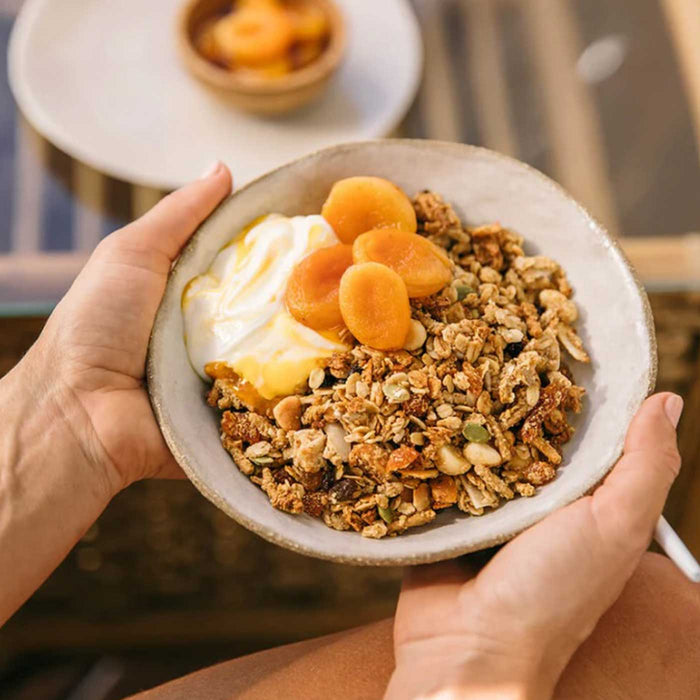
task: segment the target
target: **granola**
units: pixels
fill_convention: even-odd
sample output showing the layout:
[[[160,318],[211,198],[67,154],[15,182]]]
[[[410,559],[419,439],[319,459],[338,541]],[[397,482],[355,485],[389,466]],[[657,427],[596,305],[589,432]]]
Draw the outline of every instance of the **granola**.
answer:
[[[580,412],[584,389],[574,383],[566,358],[586,363],[590,360],[574,327],[578,314],[564,270],[550,257],[525,255],[522,237],[496,224],[471,228],[463,225],[452,207],[434,192],[424,191],[413,199],[419,233],[441,247],[450,259],[452,281],[435,295],[411,299],[411,329],[403,350],[384,351],[363,345],[346,336],[351,347],[330,357],[310,375],[307,387],[267,408],[247,404],[237,394],[230,378],[216,379],[207,398],[221,412],[221,440],[240,470],[265,491],[273,506],[292,514],[307,513],[337,530],[352,530],[372,539],[392,536],[433,521],[437,511],[454,508],[476,517],[516,497],[529,497],[554,478],[562,459],[562,447],[574,434],[568,415]]]

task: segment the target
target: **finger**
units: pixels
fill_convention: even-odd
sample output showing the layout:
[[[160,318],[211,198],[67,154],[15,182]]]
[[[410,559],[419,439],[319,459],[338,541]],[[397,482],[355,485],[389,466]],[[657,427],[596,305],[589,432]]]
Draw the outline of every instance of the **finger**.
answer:
[[[680,459],[676,442],[676,428],[683,406],[682,399],[674,394],[664,393],[650,397],[645,402],[629,427],[623,456],[603,484],[593,495],[593,508],[603,535],[609,534],[613,541],[624,542],[639,546],[647,542],[662,510],[670,488],[680,469]]]
[[[451,619],[454,615],[454,607],[458,594],[464,583],[470,576],[466,575],[458,560],[454,560],[435,564],[410,567],[406,572],[396,610],[394,634],[396,643],[401,644],[409,638],[420,638],[448,628]]]
[[[650,396],[644,403],[630,425],[625,442],[625,454],[636,451],[656,448],[660,440],[666,443],[671,442],[675,444],[676,436],[676,427],[679,421],[683,408],[683,398],[668,391]]]
[[[207,175],[166,196],[152,209],[139,219],[118,232],[119,243],[127,247],[133,246],[160,254],[162,271],[167,273],[170,264],[178,255],[182,247],[196,229],[212,212],[221,201],[231,192],[232,184],[231,174],[225,165],[219,162]]]
[[[456,581],[461,582],[470,577],[470,572],[463,567],[460,559],[452,560],[433,564],[414,566],[408,568],[404,576],[402,588],[403,592],[409,592],[420,589],[424,589],[430,586],[439,586],[446,583],[451,583]]]
[[[463,584],[475,578],[479,573],[503,546],[499,545],[448,561],[426,565],[414,566],[407,569],[403,580],[399,608],[411,610],[419,609],[426,610],[430,609],[436,599],[443,597],[450,592],[456,593]]]
[[[452,560],[432,564],[409,567],[404,575],[403,590],[410,590],[416,588],[423,588],[436,584],[440,584],[456,580],[464,582],[476,576],[479,572],[493,557],[502,546],[497,546],[462,556]]]

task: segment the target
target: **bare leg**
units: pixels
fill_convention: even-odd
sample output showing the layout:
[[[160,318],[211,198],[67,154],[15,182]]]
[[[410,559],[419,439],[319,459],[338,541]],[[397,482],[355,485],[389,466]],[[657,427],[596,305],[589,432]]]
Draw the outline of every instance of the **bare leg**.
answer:
[[[560,700],[656,700],[663,698],[695,700],[700,696],[700,585],[691,585],[664,556],[647,554],[617,602],[601,620],[591,637],[579,650],[563,674],[554,697]],[[244,657],[203,670],[138,696],[138,700],[269,700],[286,699],[323,700],[342,696],[346,700],[380,700],[393,669],[392,620],[386,620],[365,627]]]
[[[604,616],[589,639],[579,648],[559,682],[555,697],[564,700],[656,700],[663,698],[678,700],[697,700],[700,696],[700,584],[691,584],[667,558],[654,554],[646,554],[637,570],[616,603]]]
[[[327,700],[338,697],[348,700],[374,700],[382,697],[394,667],[392,636],[393,618],[349,631],[273,649],[232,660],[192,674],[137,696],[138,700],[255,700]]]

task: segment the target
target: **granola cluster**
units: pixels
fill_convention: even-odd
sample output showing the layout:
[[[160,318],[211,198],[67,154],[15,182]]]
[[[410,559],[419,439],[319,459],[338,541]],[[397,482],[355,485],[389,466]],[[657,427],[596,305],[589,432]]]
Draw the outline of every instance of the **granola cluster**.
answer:
[[[453,281],[436,295],[412,300],[412,328],[404,350],[385,352],[358,344],[329,358],[325,366],[311,372],[306,390],[266,408],[244,404],[235,379],[216,379],[207,399],[222,411],[220,439],[240,470],[264,490],[273,506],[286,512],[320,517],[330,528],[360,532],[364,537],[379,538],[432,522],[438,510],[453,507],[476,517],[517,496],[533,496],[536,488],[552,480],[562,459],[562,447],[574,434],[567,415],[580,412],[584,389],[576,385],[561,352],[580,362],[590,362],[574,326],[578,313],[566,275],[556,262],[544,256],[525,256],[522,237],[495,224],[476,228],[464,227],[451,206],[435,193],[426,191],[413,198],[420,233],[447,251],[453,266]]]

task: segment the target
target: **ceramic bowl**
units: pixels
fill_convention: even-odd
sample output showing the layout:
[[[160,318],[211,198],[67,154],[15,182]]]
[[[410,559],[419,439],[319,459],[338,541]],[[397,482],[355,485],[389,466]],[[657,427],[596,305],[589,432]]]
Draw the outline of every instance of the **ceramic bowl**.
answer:
[[[201,55],[194,45],[193,38],[202,21],[229,9],[232,0],[188,0],[181,10],[177,25],[178,48],[183,62],[193,75],[209,85],[226,91],[229,99],[234,105],[246,111],[261,114],[280,114],[294,110],[311,101],[322,92],[340,65],[345,50],[346,40],[345,22],[339,8],[330,0],[311,0],[323,9],[329,19],[330,27],[330,36],[328,45],[319,57],[304,67],[279,77],[269,78],[234,72],[214,64]]]
[[[153,331],[148,360],[148,384],[154,410],[168,445],[186,474],[206,497],[244,526],[271,541],[298,552],[334,561],[370,565],[416,564],[442,560],[504,542],[548,514],[585,494],[605,476],[620,454],[629,421],[654,386],[656,371],[656,347],[648,299],[615,240],[557,184],[523,163],[485,149],[458,144],[415,140],[388,140],[335,146],[318,152],[284,166],[247,185],[224,202],[193,236],[172,271]],[[470,517],[454,509],[440,512],[433,523],[392,538],[366,539],[354,532],[337,532],[308,516],[292,516],[272,508],[263,492],[240,473],[220,444],[217,414],[204,402],[206,387],[189,364],[184,342],[180,300],[187,281],[207,269],[221,247],[250,221],[271,211],[289,215],[318,213],[331,185],[340,178],[363,174],[387,177],[411,194],[426,188],[439,192],[452,204],[464,222],[473,225],[497,221],[526,237],[526,254],[547,254],[562,264],[575,291],[574,298],[580,311],[579,331],[593,362],[588,366],[572,363],[576,381],[587,389],[583,412],[574,418],[575,438],[565,446],[563,463],[554,481],[543,487],[533,497],[516,499],[481,517]]]

